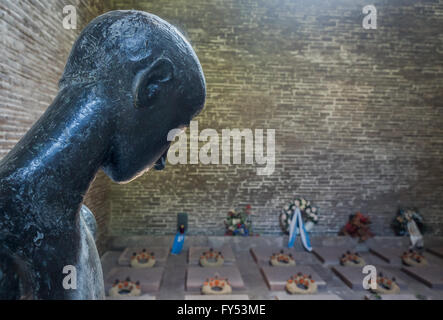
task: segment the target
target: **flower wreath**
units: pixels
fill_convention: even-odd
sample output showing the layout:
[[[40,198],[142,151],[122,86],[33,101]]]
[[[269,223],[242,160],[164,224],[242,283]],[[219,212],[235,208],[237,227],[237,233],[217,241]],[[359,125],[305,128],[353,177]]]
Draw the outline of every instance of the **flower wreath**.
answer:
[[[153,267],[156,262],[155,256],[153,252],[149,253],[146,252],[146,249],[143,249],[142,252],[138,253],[134,252],[131,258],[131,267],[138,268],[148,268]]]
[[[293,276],[289,279],[287,280],[286,285],[286,290],[291,294],[312,294],[317,292],[317,285],[315,281],[313,280],[311,275],[303,275],[302,273],[298,273],[298,274]]]
[[[219,295],[228,294],[232,293],[232,288],[227,278],[220,278],[216,273],[215,277],[208,279],[204,282],[202,287],[201,290],[202,294],[207,295]]]
[[[252,213],[250,204],[248,204],[241,212],[237,212],[233,209],[229,210],[227,218],[224,222],[226,227],[226,231],[225,235],[230,235],[234,236],[238,235],[247,236],[252,235],[251,228],[252,223],[250,217]]]
[[[340,264],[343,266],[362,267],[366,264],[365,260],[362,258],[358,252],[354,253],[350,252],[352,251],[346,251],[348,252],[344,253],[340,259]]]
[[[273,253],[272,256],[270,258],[270,264],[273,266],[295,266],[296,264],[295,260],[292,255],[293,254],[285,254],[283,250],[281,250],[279,254]]]
[[[425,233],[425,227],[423,222],[423,218],[419,212],[417,208],[401,208],[398,212],[391,225],[394,231],[397,236],[404,236],[409,234],[407,225],[410,220],[412,220],[415,222],[421,233]]]
[[[424,243],[423,234],[426,230],[424,223],[423,218],[420,214],[416,208],[401,208],[398,212],[391,225],[394,231],[397,236],[409,236],[411,244],[410,248],[422,249],[424,247]]]
[[[410,249],[409,251],[404,252],[402,256],[402,263],[408,266],[422,266],[427,265],[427,261],[425,257],[417,251],[415,250]]]
[[[114,297],[140,296],[141,294],[141,290],[140,283],[139,281],[135,282],[131,281],[129,277],[124,281],[121,281],[117,279],[112,286],[109,291],[109,296]]]
[[[201,266],[204,267],[219,267],[223,265],[224,263],[224,258],[221,252],[215,252],[212,247],[211,249],[210,247],[209,251],[203,252],[201,256],[199,261]]]
[[[287,234],[289,234],[289,228],[292,218],[294,215],[297,206],[300,210],[303,217],[303,221],[305,225],[306,231],[311,231],[314,226],[318,223],[318,208],[312,205],[310,202],[303,198],[297,198],[283,208],[280,217],[280,224],[283,231]]]
[[[396,294],[400,292],[400,289],[397,283],[395,278],[390,279],[386,277],[384,277],[382,273],[379,273],[379,274],[376,279],[377,284],[376,289],[368,289],[371,291],[377,294]],[[368,283],[371,284],[371,281]]]

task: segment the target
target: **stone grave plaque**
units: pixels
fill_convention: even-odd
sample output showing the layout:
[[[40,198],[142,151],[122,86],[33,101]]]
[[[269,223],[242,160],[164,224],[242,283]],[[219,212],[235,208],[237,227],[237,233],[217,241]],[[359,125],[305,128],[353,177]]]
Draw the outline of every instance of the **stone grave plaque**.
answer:
[[[133,281],[140,281],[142,295],[148,292],[154,292],[159,290],[159,289],[164,271],[164,267],[143,268],[119,267],[115,267],[106,275],[105,280],[105,291],[107,295],[109,291],[113,284],[116,279],[124,280],[128,277]]]
[[[443,258],[443,247],[429,247],[431,248],[427,248],[427,251],[441,258]]]
[[[313,253],[323,264],[328,265],[336,265],[340,264],[340,260],[339,262],[341,256],[348,251],[355,253],[355,250],[353,250],[348,247],[336,247],[330,246],[332,247],[320,247],[313,249]]]
[[[274,296],[276,300],[343,300],[338,295],[334,294],[291,294],[284,292],[277,292],[272,295]]]
[[[100,260],[101,260],[103,275],[107,275],[111,269],[118,266],[118,260],[121,254],[121,251],[106,251],[102,256]]]
[[[383,301],[384,300],[418,300],[416,296],[412,294],[386,294],[384,295],[380,295]]]
[[[390,247],[382,247],[374,246],[369,248],[369,251],[373,254],[381,259],[385,262],[390,264],[394,266],[402,266],[403,264],[401,256],[402,256],[404,252],[409,250],[408,248]]]
[[[106,300],[156,300],[156,297],[152,295],[146,294],[144,294],[140,296],[126,297],[114,297],[106,296]]]
[[[279,254],[282,250],[284,254],[292,254],[293,258],[295,259],[296,265],[305,264],[314,264],[318,263],[317,259],[313,255],[313,254],[309,252],[305,252],[297,251],[293,248],[283,248],[261,247],[257,247],[255,248],[251,248],[250,251],[252,256],[257,263],[262,266],[270,266],[270,259],[273,254]]]
[[[262,274],[269,289],[273,291],[284,291],[287,281],[291,276],[295,275],[300,272],[307,275],[311,275],[313,280],[317,283],[318,289],[322,289],[326,287],[326,283],[310,266],[304,265],[299,266],[289,267],[277,267],[265,266],[261,268]]]
[[[403,271],[410,276],[421,282],[427,286],[434,289],[443,290],[443,268],[440,266],[423,266],[421,267],[403,267],[402,270]]]
[[[249,296],[245,294],[232,294],[228,295],[185,295],[185,300],[249,300]]]
[[[189,264],[199,264],[200,257],[204,252],[208,252],[211,247],[190,247],[188,253],[188,260]],[[215,253],[216,252],[221,252],[224,258],[224,264],[231,264],[236,261],[235,260],[235,256],[230,246],[222,246],[224,247],[215,248],[217,247],[212,247]]]
[[[363,279],[368,275],[361,272],[363,268],[353,267],[347,267],[338,265],[332,267],[332,271],[350,288],[354,290],[358,290],[367,291],[363,287]],[[397,273],[384,269],[385,268],[376,267],[377,273],[378,274],[381,272],[384,276],[390,278],[395,277],[397,285],[398,285],[401,291],[407,288],[406,282],[402,279],[398,277]]]
[[[371,247],[369,250],[372,254],[383,261],[383,262],[396,267],[401,267],[406,265],[403,264],[402,257],[403,253],[409,250],[408,248],[402,248],[396,247],[392,248],[380,247]],[[443,268],[443,261],[437,257],[431,254],[427,253],[422,253],[426,260],[429,266],[439,265]]]
[[[155,247],[143,246],[145,247],[139,246],[141,247],[129,247],[124,250],[120,256],[118,260],[118,264],[122,266],[130,266],[130,260],[134,252],[139,253],[144,249],[149,253],[153,252],[155,256],[156,261],[156,265],[154,267],[158,264],[160,265],[164,265],[165,264],[170,251],[170,247]]]
[[[200,291],[203,284],[209,278],[214,278],[217,274],[219,278],[227,278],[231,286],[233,291],[244,288],[244,283],[240,273],[237,267],[230,266],[226,267],[220,267],[204,268],[195,266],[197,267],[188,267],[186,275],[186,290],[191,291]]]

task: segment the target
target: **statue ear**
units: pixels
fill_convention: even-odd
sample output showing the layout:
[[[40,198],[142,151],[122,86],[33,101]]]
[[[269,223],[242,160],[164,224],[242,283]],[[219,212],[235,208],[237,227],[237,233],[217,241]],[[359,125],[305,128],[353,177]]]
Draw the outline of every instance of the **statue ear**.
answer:
[[[151,64],[151,66],[146,69],[141,71],[136,77],[134,87],[134,105],[136,108],[149,107],[153,106],[161,91],[165,89],[165,84],[173,79],[174,70],[172,62],[168,59],[164,58],[160,58]]]

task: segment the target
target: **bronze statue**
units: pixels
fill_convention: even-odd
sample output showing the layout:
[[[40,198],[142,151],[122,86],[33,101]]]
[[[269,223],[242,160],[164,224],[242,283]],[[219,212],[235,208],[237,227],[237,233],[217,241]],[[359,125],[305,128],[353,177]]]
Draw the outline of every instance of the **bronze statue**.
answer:
[[[30,298],[35,299],[104,299],[103,279],[100,262],[92,233],[95,222],[82,206],[84,196],[100,167],[114,182],[123,183],[131,181],[152,167],[162,170],[170,142],[166,138],[171,129],[185,127],[203,108],[206,94],[204,76],[198,59],[189,43],[175,27],[154,15],[139,11],[111,11],[94,19],[82,32],[73,47],[59,85],[59,93],[43,115],[17,144],[0,162],[0,299]],[[77,269],[77,289],[65,289],[62,283],[65,276],[62,269],[69,264]]]

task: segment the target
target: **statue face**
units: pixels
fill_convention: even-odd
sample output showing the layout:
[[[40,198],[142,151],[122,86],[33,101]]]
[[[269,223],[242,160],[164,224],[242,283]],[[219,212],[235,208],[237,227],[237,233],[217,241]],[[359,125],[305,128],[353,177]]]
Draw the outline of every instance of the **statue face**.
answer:
[[[105,101],[100,114],[112,132],[107,132],[104,140],[109,142],[102,167],[106,174],[116,182],[127,182],[135,178],[151,167],[160,159],[157,168],[162,169],[162,157],[167,151],[170,144],[167,137],[170,130],[187,126],[193,117],[203,108],[205,97],[205,81],[199,61],[191,45],[177,29],[164,20],[145,12],[128,10],[110,12],[100,16],[90,22],[74,45],[63,76],[60,82],[61,89],[82,83],[93,83],[95,92]]]
[[[198,69],[193,71],[198,71],[195,83],[184,83],[179,80],[161,84],[154,101],[143,101],[137,106],[131,105],[124,108],[112,108],[116,110],[123,110],[124,114],[118,114],[115,121],[118,131],[115,136],[111,150],[109,160],[103,168],[110,178],[119,183],[126,183],[138,177],[155,165],[156,169],[163,169],[171,141],[167,140],[168,134],[171,130],[179,128],[183,129],[187,127],[192,119],[203,109],[205,97],[205,85],[202,71]],[[142,83],[140,95],[153,96],[144,91],[151,86]]]

